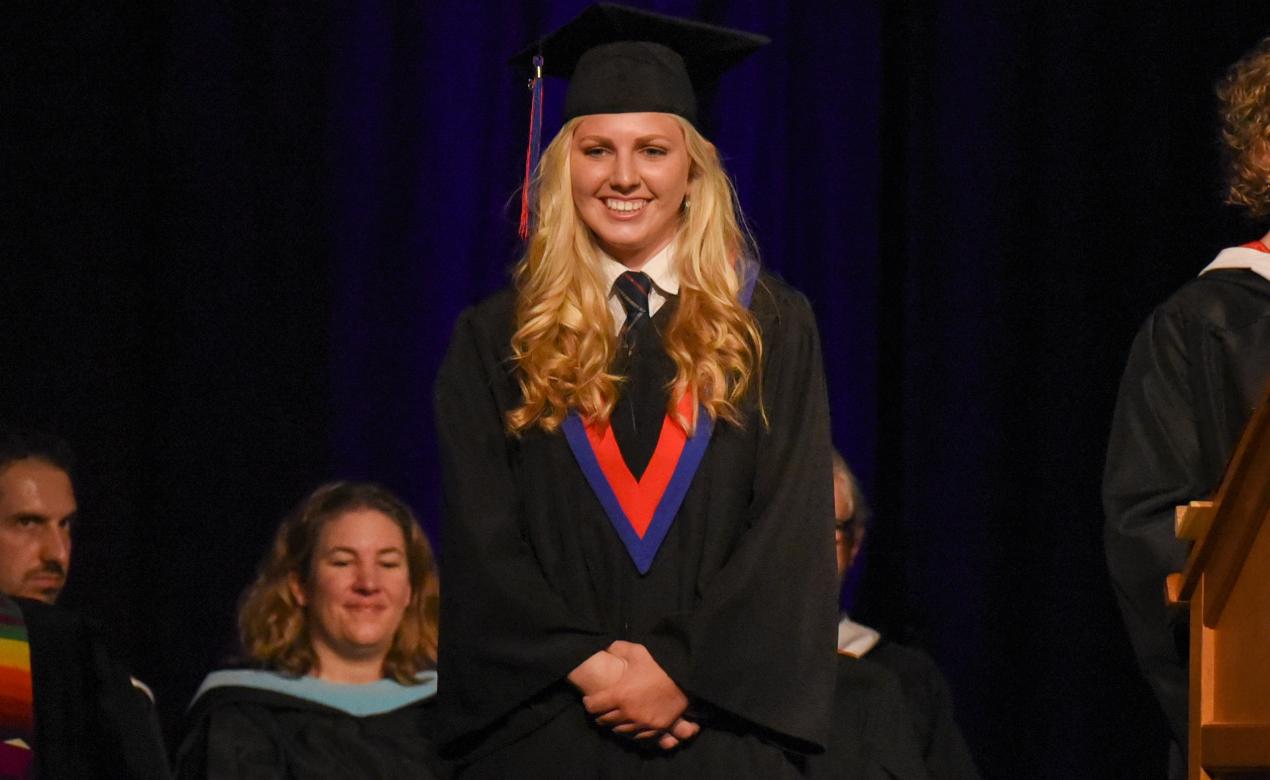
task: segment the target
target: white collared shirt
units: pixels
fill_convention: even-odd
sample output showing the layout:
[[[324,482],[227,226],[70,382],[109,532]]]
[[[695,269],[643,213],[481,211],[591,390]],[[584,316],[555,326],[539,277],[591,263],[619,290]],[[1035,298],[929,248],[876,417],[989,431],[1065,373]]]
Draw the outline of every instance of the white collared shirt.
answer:
[[[677,295],[679,291],[679,280],[676,265],[673,261],[675,242],[672,241],[654,256],[639,270],[645,273],[651,278],[653,285],[649,295],[649,315],[653,317],[671,295]],[[613,286],[619,276],[631,269],[600,251],[601,270],[608,288],[608,306],[613,319],[614,333],[618,333],[626,319],[626,312]]]

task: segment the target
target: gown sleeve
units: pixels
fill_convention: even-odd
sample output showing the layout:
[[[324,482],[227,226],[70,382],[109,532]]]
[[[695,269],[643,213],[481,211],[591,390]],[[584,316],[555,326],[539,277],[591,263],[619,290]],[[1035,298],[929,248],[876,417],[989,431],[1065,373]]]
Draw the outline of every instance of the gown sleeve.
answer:
[[[765,728],[788,748],[813,752],[825,744],[835,682],[837,587],[833,548],[833,508],[828,405],[817,329],[807,299],[787,288],[774,292],[761,283],[754,296],[757,316],[765,295],[775,310],[764,332],[765,365],[760,384],[768,422],[752,421],[759,429],[751,498],[743,519],[746,529],[724,565],[705,586],[699,605],[690,612],[673,614],[658,623],[648,636],[638,638],[688,695]]]
[[[161,729],[153,701],[135,685],[131,676],[110,654],[102,642],[93,647],[93,658],[100,684],[100,716],[111,742],[118,746],[129,776],[138,780],[149,778],[166,779],[171,775]]]
[[[519,531],[517,492],[509,462],[508,442],[499,395],[507,386],[497,335],[475,308],[462,314],[437,379],[435,402],[445,495],[443,542],[444,587],[441,608],[438,699],[442,709],[440,736],[443,743],[482,729],[565,678],[581,662],[618,638],[578,618],[544,579],[533,552]]]
[[[1103,485],[1106,555],[1113,584],[1135,654],[1168,719],[1174,737],[1183,747],[1187,742],[1187,626],[1185,612],[1166,606],[1164,591],[1165,576],[1183,569],[1188,548],[1174,533],[1174,506],[1204,497],[1213,488],[1204,474],[1195,402],[1189,380],[1191,356],[1187,355],[1184,319],[1178,313],[1160,309],[1147,321],[1135,340],[1120,387],[1110,435]]]
[[[170,778],[168,759],[152,701],[134,685],[126,669],[109,650],[100,625],[64,607],[15,598],[23,613],[30,641],[32,683],[35,695],[37,773],[44,778],[112,776],[117,774],[142,780]]]

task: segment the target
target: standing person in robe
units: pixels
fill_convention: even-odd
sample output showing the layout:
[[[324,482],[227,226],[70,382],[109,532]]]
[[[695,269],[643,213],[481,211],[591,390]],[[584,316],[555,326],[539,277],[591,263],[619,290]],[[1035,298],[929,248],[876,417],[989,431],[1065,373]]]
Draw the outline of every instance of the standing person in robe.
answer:
[[[563,125],[536,169],[533,228],[512,288],[462,313],[437,380],[436,402],[447,504],[439,695],[448,751],[463,778],[616,777],[775,778],[804,776],[806,757],[825,743],[834,680],[833,629],[835,611],[827,402],[817,330],[806,298],[758,268],[717,150],[699,131],[695,88],[766,42],[761,37],[616,6],[600,4],[534,46],[521,59],[541,55],[546,74],[571,74]]]
[[[340,482],[318,488],[280,525],[271,550],[240,608],[239,627],[244,654],[256,668],[217,671],[208,676],[194,698],[176,760],[180,778],[284,777],[289,778],[437,778],[447,776],[433,749],[435,674],[432,670],[437,638],[438,583],[430,546],[408,507],[384,488],[372,484]]]
[[[1267,237],[1221,251],[1207,267],[1154,311],[1136,336],[1120,387],[1109,443],[1103,485],[1106,555],[1117,597],[1138,661],[1163,710],[1172,733],[1170,777],[1183,777],[1186,769],[1189,628],[1186,612],[1165,606],[1164,578],[1183,569],[1189,547],[1174,534],[1174,506],[1211,497],[1255,404],[1270,378],[1270,252]],[[1243,208],[1255,222],[1270,222],[1270,43],[1269,37],[1231,67],[1217,88],[1222,122],[1221,136],[1227,161],[1227,201]]]
[[[931,780],[979,780],[980,775],[956,721],[950,687],[942,672],[931,657],[917,648],[906,646],[885,638],[875,629],[856,622],[843,612],[838,625],[838,649],[840,654],[861,660],[891,672],[898,682],[905,701],[905,712],[912,729],[917,755]],[[841,582],[857,559],[864,544],[872,514],[858,481],[836,449],[833,453],[835,544],[838,574]],[[891,730],[889,750],[882,755],[900,756],[907,750],[907,737]],[[839,707],[848,706],[852,691],[840,682],[838,692],[848,703],[839,702]]]

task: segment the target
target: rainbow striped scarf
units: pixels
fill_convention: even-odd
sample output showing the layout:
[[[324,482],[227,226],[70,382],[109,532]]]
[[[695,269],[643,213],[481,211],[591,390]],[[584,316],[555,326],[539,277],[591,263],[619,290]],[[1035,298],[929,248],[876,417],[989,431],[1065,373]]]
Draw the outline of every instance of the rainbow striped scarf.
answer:
[[[34,759],[33,750],[35,727],[29,641],[23,616],[18,606],[10,599],[0,594],[0,779],[33,777]]]

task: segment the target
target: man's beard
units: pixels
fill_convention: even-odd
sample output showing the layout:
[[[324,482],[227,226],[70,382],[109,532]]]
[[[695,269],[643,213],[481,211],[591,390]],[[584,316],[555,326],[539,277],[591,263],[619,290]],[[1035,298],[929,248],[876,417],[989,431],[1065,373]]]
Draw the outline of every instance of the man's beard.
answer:
[[[66,584],[66,569],[57,561],[47,561],[37,569],[25,575],[24,581],[33,582],[47,579],[50,575],[57,576],[57,581],[55,585],[42,584],[34,585],[30,588],[30,592],[41,594],[39,598],[50,603],[54,602]]]

